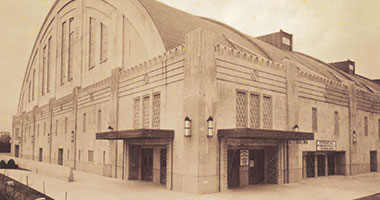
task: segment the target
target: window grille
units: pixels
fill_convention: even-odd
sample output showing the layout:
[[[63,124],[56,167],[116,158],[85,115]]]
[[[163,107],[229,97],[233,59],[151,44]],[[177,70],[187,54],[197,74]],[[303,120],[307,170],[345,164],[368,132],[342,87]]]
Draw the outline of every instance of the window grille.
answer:
[[[272,98],[268,96],[264,96],[263,99],[263,128],[272,128],[272,121],[273,119],[272,115],[273,111],[272,110]]]
[[[161,104],[160,99],[160,94],[157,94],[153,95],[153,112],[152,123],[152,127],[157,128],[161,127],[160,126],[160,102]]]
[[[241,91],[237,91],[236,96],[236,125],[238,128],[245,127],[246,127],[246,112],[247,104],[246,97],[246,93]]]
[[[134,101],[134,128],[136,129],[140,128],[140,98],[136,98]]]
[[[151,97],[147,96],[143,98],[143,128],[149,128],[150,117],[149,113],[150,107],[150,98]]]
[[[250,97],[250,127],[253,128],[260,128],[260,96],[256,94],[251,94]]]

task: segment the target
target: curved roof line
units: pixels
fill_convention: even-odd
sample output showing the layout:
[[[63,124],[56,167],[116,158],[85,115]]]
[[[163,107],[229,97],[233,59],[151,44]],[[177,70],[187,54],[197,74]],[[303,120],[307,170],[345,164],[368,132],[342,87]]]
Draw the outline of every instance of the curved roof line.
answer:
[[[219,25],[223,26],[233,31],[245,39],[253,45],[255,46],[261,51],[265,54],[265,56],[271,60],[273,60],[267,53],[266,51],[265,51],[258,45],[243,33],[239,31],[231,26],[228,25],[212,19],[200,16],[201,19],[207,20],[213,23],[215,23]]]
[[[28,71],[31,66],[30,63],[33,57],[33,51],[35,50],[38,43],[38,39],[40,36],[42,32],[43,28],[41,27],[38,33],[35,41],[32,47],[30,56],[27,63],[27,67],[25,71],[23,80],[19,96],[17,111],[17,114],[20,108],[21,98],[23,92],[22,90],[24,87],[25,83],[25,79]],[[43,21],[42,25],[43,27],[46,23],[51,14],[56,7],[57,5],[61,0],[55,0],[55,1]],[[69,2],[74,1],[72,0]]]

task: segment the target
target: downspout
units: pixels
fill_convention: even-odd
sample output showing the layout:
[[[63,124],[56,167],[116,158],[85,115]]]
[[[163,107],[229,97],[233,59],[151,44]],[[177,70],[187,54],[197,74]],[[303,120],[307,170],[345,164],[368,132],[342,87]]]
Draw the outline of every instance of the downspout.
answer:
[[[287,140],[286,143],[286,168],[287,174],[286,172],[287,178],[287,183],[289,183],[289,140]]]
[[[221,169],[222,171],[221,166],[221,140],[222,139],[218,138],[219,152],[219,192],[221,192]]]
[[[173,159],[173,140],[175,139],[172,139],[171,142],[171,185],[170,190],[173,190],[173,162],[174,164]]]

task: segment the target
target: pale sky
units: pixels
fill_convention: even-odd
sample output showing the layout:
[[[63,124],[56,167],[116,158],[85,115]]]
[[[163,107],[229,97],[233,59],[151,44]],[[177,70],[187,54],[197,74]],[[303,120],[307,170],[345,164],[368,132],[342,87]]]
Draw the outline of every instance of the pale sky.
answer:
[[[258,36],[278,31],[281,29],[293,35],[294,50],[302,52],[327,62],[343,61],[349,59],[356,62],[356,73],[372,79],[380,79],[380,0],[368,0],[364,1],[352,0],[227,0],[159,0],[164,3],[195,15],[211,18],[227,24],[249,35]],[[12,125],[12,116],[16,114],[19,95],[23,78],[33,45],[43,21],[55,0],[0,0],[0,66],[1,70],[0,85],[0,91],[2,95],[0,102],[0,131],[11,131]]]

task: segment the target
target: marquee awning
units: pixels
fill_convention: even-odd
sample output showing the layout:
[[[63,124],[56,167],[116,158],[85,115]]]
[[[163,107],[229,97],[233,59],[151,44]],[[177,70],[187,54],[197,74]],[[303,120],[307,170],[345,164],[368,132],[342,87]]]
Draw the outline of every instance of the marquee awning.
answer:
[[[314,140],[314,133],[309,132],[289,131],[276,130],[264,129],[239,128],[238,128],[236,129],[219,129],[218,132],[218,138],[238,138],[244,139],[242,138],[261,139],[266,139],[287,140]]]
[[[170,130],[152,129],[132,129],[130,130],[111,131],[107,132],[96,133],[96,139],[99,140],[114,140],[135,139],[173,139],[174,137],[174,130]]]

